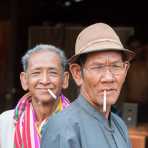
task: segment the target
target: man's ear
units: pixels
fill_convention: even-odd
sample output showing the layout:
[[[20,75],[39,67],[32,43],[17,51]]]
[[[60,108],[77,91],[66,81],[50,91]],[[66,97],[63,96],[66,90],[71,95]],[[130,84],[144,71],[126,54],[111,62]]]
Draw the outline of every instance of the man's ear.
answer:
[[[127,63],[126,68],[126,73],[125,73],[127,76],[127,73],[130,67],[130,63]]]
[[[65,72],[64,73],[63,86],[62,88],[64,89],[68,88],[69,84],[69,72],[67,71]]]
[[[76,64],[70,64],[69,68],[71,73],[74,80],[78,87],[79,86],[82,84],[82,74],[80,65]]]
[[[20,75],[20,79],[23,90],[27,91],[28,90],[28,86],[27,75],[25,72],[21,72]]]
[[[128,71],[130,67],[130,63],[128,63],[127,62],[126,67],[124,74],[124,80],[126,78]]]

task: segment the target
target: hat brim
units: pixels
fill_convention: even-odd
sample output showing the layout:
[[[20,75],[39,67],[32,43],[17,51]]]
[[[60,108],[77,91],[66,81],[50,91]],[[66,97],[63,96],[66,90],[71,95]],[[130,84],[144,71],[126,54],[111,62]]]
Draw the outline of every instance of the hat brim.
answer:
[[[80,55],[87,54],[95,52],[106,51],[119,51],[124,52],[122,53],[126,56],[126,60],[131,61],[135,56],[135,52],[132,51],[128,49],[124,48],[118,49],[120,48],[106,48],[102,49],[104,48],[100,49],[95,49],[87,48],[89,49],[85,49],[83,53],[83,50],[81,53],[74,55],[68,59],[68,63],[71,64],[71,63],[75,63]]]

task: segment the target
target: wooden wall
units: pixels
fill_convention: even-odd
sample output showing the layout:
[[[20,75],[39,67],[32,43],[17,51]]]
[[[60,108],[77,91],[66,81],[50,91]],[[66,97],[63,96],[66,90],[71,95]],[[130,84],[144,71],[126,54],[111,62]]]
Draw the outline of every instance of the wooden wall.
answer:
[[[0,113],[3,110],[10,108],[13,103],[13,99],[12,97],[15,90],[14,89],[14,77],[13,53],[15,51],[12,51],[12,42],[11,38],[12,34],[12,30],[10,22],[6,21],[1,21],[0,24]]]

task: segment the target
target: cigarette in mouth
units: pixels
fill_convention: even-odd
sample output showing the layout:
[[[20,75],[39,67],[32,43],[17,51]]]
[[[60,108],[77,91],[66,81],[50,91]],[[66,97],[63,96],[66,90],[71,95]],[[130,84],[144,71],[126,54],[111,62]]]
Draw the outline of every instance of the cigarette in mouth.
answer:
[[[48,90],[49,93],[56,101],[57,97],[49,88]]]
[[[106,112],[106,90],[104,90],[103,101],[103,112]]]

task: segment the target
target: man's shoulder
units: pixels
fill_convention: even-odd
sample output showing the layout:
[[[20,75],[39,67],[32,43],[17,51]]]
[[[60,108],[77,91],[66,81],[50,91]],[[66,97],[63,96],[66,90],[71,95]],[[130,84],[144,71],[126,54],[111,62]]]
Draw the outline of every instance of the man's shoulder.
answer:
[[[78,110],[79,110],[76,106],[75,102],[72,102],[74,103],[70,103],[72,104],[61,112],[59,112],[54,115],[50,117],[49,118],[46,125],[43,128],[43,134],[45,130],[46,132],[46,129],[49,129],[51,134],[53,132],[55,133],[57,131],[61,131],[61,130],[66,128],[68,126],[74,124],[74,123],[76,120],[78,114]]]
[[[0,120],[3,119],[13,118],[14,112],[13,108],[12,110],[8,110],[1,113],[0,116]]]
[[[56,114],[51,117],[49,117],[47,124],[44,125],[42,129],[42,143],[41,147],[44,147],[50,144],[51,146],[53,143],[54,147],[56,145],[55,140],[57,140],[57,138],[62,138],[64,137],[66,139],[74,137],[78,130],[79,126],[77,123],[79,122],[79,108],[75,102],[74,100],[74,102],[70,104],[70,106],[63,110],[63,111]],[[59,140],[58,142],[60,142]]]
[[[49,116],[49,122],[50,120],[55,121],[55,122],[60,124],[61,123],[66,124],[64,123],[69,122],[70,119],[74,119],[75,116],[76,118],[76,114],[78,114],[79,109],[76,105],[75,100],[72,104],[71,102],[71,105],[65,109],[63,111],[56,114],[51,117],[51,119]]]
[[[122,118],[117,115],[114,113],[112,113],[112,119],[118,130],[125,140],[128,141],[128,131],[127,127],[125,123],[122,119]]]
[[[13,126],[14,120],[13,118],[14,114],[14,110],[10,110],[6,111],[0,114],[0,129],[3,128],[9,128],[9,126]]]
[[[13,147],[14,134],[15,126],[13,118],[14,114],[14,110],[8,110],[0,114],[0,135],[1,133],[0,137],[1,136],[0,138],[1,146],[6,148],[6,147],[8,148]]]

